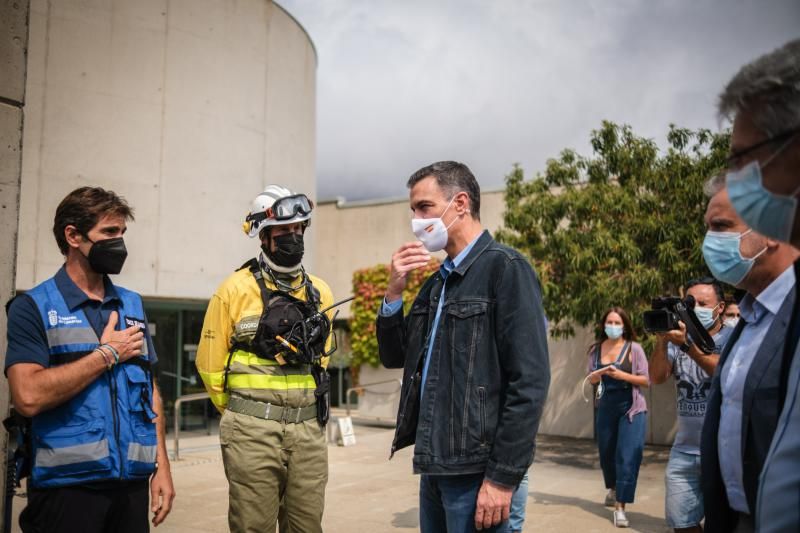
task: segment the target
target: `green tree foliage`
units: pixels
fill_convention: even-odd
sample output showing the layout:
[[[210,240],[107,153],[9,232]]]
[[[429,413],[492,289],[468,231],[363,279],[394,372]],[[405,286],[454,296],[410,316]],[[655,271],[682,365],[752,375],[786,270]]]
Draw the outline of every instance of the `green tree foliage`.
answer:
[[[541,278],[545,307],[553,336],[572,336],[576,325],[595,325],[609,306],[620,305],[629,312],[637,332],[641,334],[641,318],[654,296],[677,293],[688,279],[709,274],[702,257],[701,245],[705,231],[703,221],[707,200],[703,192],[703,182],[723,166],[730,136],[703,130],[694,131],[670,126],[667,151],[660,151],[653,140],[636,136],[630,127],[603,121],[602,127],[591,134],[592,157],[584,157],[571,150],[562,151],[559,158],[548,160],[544,174],[526,181],[519,165],[506,177],[504,228],[498,232],[498,239],[528,254]]]
[[[353,276],[353,293],[355,297],[351,305],[351,315],[349,322],[351,335],[350,339],[352,352],[352,368],[356,369],[362,364],[368,364],[376,368],[380,363],[378,353],[375,322],[387,288],[389,277],[389,266],[381,264],[376,266],[356,271]],[[403,294],[404,311],[408,311],[422,285],[429,276],[439,268],[440,262],[432,260],[424,267],[409,273],[406,287]],[[353,376],[357,381],[357,369]]]

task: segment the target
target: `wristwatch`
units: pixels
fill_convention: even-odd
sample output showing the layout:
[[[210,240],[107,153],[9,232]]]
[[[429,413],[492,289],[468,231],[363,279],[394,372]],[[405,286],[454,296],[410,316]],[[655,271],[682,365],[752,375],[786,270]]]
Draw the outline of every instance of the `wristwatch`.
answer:
[[[687,337],[686,341],[678,347],[683,352],[688,354],[689,351],[694,344],[694,343],[691,339]]]

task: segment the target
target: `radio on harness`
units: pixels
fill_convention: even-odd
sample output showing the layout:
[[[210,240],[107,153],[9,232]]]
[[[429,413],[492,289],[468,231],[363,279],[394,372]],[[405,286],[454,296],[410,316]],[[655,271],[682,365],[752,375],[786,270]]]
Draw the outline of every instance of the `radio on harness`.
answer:
[[[323,427],[328,420],[330,379],[328,373],[320,364],[321,357],[332,355],[337,349],[336,336],[330,350],[326,352],[326,343],[332,332],[332,320],[325,314],[332,309],[353,299],[349,297],[323,309],[318,309],[321,302],[309,279],[304,280],[307,300],[301,300],[282,290],[270,290],[266,285],[261,268],[256,259],[252,259],[246,265],[256,280],[261,292],[263,308],[254,337],[248,342],[233,341],[226,365],[223,382],[223,390],[227,391],[227,379],[233,354],[237,349],[253,353],[262,358],[275,360],[282,364],[309,364],[316,384],[317,419]]]

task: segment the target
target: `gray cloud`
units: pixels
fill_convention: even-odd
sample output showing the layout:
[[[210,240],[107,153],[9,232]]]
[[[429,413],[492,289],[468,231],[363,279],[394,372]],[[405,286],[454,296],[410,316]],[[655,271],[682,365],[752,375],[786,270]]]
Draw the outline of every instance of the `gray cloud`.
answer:
[[[436,160],[457,159],[470,165],[484,188],[499,188],[514,162],[521,163],[529,175],[544,168],[545,161],[567,146],[588,154],[588,133],[604,119],[631,124],[636,132],[662,142],[670,122],[687,127],[718,128],[714,105],[717,93],[741,65],[799,35],[800,4],[797,0],[747,1],[717,0],[629,0],[561,1],[555,0],[441,1],[339,0],[335,1],[279,0],[308,30],[318,50],[318,197],[344,196],[349,200],[406,195],[405,178],[418,168]]]

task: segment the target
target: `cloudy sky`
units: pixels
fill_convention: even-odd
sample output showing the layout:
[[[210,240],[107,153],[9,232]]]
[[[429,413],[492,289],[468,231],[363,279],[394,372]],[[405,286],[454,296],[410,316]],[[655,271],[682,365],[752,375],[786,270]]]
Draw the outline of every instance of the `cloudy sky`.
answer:
[[[318,199],[341,196],[350,201],[407,195],[404,182],[413,171],[436,160],[455,159],[469,164],[484,189],[498,188],[516,161],[531,175],[543,169],[545,161],[568,146],[588,155],[588,135],[604,119],[630,124],[637,133],[662,143],[670,122],[686,127],[719,128],[714,107],[716,94],[742,64],[800,35],[800,0],[278,0],[310,33],[318,52],[317,98],[318,102]]]

